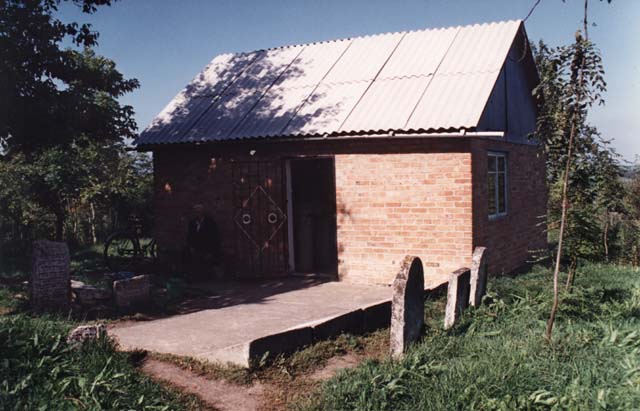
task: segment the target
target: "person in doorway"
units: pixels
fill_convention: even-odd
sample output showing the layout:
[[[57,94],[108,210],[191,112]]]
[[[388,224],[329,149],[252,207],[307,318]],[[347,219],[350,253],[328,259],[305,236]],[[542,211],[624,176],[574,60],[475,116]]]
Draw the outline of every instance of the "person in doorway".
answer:
[[[220,264],[220,240],[217,226],[214,220],[206,214],[205,207],[201,204],[197,204],[193,206],[194,218],[189,222],[187,232],[187,244],[185,252],[185,258],[190,276],[199,279],[210,276],[205,274],[213,274],[213,267]]]

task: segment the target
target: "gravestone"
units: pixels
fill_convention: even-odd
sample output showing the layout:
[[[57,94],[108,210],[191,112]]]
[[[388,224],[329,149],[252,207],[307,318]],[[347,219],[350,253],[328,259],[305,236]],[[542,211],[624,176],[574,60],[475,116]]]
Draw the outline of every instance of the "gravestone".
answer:
[[[421,334],[424,326],[424,276],[422,262],[417,256],[406,256],[403,261],[400,270],[393,283],[393,291],[391,313],[390,342],[390,350],[392,357],[397,358],[402,356],[410,343],[417,341]]]
[[[119,308],[126,309],[136,306],[140,306],[148,304],[150,300],[151,285],[150,276],[146,275],[139,275],[130,278],[119,280],[113,282],[113,293],[116,305]]]
[[[470,297],[469,304],[474,307],[480,306],[482,299],[486,292],[488,271],[487,251],[486,247],[476,247],[473,253],[472,260],[470,278]]]
[[[444,328],[448,329],[452,327],[466,308],[467,308],[469,300],[470,284],[470,268],[461,268],[452,273],[449,278],[446,307],[445,311]]]
[[[62,242],[55,242],[43,240],[33,241],[32,262],[32,270],[29,285],[30,302],[33,310],[38,312],[47,311],[65,311],[69,309],[70,305],[70,256],[67,244]]]

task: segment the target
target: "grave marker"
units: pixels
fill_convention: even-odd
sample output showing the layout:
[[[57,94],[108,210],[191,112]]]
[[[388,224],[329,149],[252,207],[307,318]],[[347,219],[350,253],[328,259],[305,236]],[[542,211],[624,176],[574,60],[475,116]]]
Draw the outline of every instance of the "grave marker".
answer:
[[[409,344],[418,340],[423,330],[424,324],[424,274],[421,260],[414,256],[406,256],[402,263],[401,268],[394,281],[393,288],[390,336],[390,349],[392,357],[397,358],[402,356]]]
[[[476,247],[473,253],[470,277],[470,297],[469,304],[474,307],[480,306],[483,297],[486,293],[488,272],[487,249],[484,247]]]
[[[445,311],[444,328],[448,329],[452,327],[458,319],[462,313],[467,307],[469,302],[470,282],[470,268],[461,268],[452,273],[449,278],[446,307]]]
[[[32,264],[32,270],[29,285],[30,302],[34,311],[65,311],[69,309],[70,303],[70,256],[67,244],[62,242],[55,242],[43,240],[33,241]]]

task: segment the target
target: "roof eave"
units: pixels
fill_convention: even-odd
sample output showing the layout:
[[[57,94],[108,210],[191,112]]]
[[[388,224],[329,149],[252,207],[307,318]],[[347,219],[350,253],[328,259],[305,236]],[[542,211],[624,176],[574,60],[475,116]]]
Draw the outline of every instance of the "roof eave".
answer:
[[[216,140],[194,141],[174,142],[147,144],[140,144],[136,146],[136,150],[140,152],[147,152],[159,148],[165,148],[171,146],[210,146],[220,144],[232,144],[245,143],[251,141],[268,141],[272,143],[316,141],[343,141],[383,139],[420,139],[443,138],[469,138],[473,137],[492,138],[504,138],[506,132],[502,131],[477,131],[474,128],[470,129],[462,129],[455,131],[411,132],[397,132],[356,134],[322,135],[270,137],[260,137],[229,140]]]

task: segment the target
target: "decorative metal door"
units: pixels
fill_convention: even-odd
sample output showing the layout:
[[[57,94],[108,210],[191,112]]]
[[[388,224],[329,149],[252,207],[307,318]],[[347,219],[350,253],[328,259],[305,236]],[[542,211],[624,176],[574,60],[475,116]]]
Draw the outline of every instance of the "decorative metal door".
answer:
[[[240,277],[257,277],[280,276],[286,273],[286,215],[284,211],[284,194],[283,167],[281,161],[253,161],[249,162],[235,162],[233,166],[234,198],[234,205],[236,209],[234,215],[234,222],[236,229],[236,254],[237,272]]]

